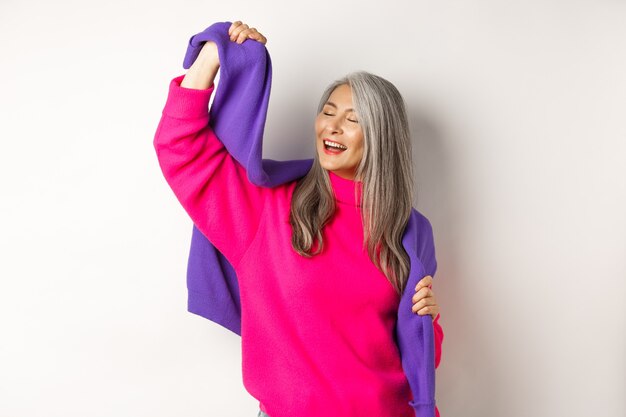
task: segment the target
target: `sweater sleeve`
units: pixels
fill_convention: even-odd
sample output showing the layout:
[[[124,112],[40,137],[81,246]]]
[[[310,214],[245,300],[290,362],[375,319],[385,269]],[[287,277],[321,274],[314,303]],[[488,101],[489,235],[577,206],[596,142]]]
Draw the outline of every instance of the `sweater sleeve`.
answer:
[[[426,236],[430,237],[426,241],[420,252],[423,261],[428,275],[430,275],[434,278],[437,268],[432,227],[429,221],[424,217],[427,232]],[[435,318],[433,322],[435,352],[435,370],[439,366],[441,359],[442,345],[444,334],[441,325],[439,324],[440,312]],[[435,406],[435,417],[440,417],[440,413],[437,406]],[[432,288],[432,283],[430,287]]]
[[[437,269],[437,263],[435,249],[433,228],[430,222],[425,216],[421,215],[423,234],[422,233],[423,239],[420,240],[419,256],[424,266],[426,275],[430,275],[434,279]],[[438,314],[433,322],[434,348],[434,355],[435,369],[439,366],[441,359],[441,350],[443,338],[443,332],[439,322],[440,314]],[[437,405],[435,408],[435,417],[439,417],[440,415]]]
[[[420,243],[419,253],[427,275],[434,277],[437,270],[437,265],[434,240],[434,235],[431,223],[425,216],[421,215],[420,218],[421,218],[424,231],[423,235],[425,238]],[[439,366],[441,360],[442,344],[444,337],[443,331],[441,326],[439,323],[440,314],[438,314],[433,321],[435,352],[435,369]],[[432,288],[432,283],[429,287]]]
[[[435,278],[435,272],[437,272],[437,260],[435,256],[435,245],[432,226],[426,217],[422,217],[426,231],[425,235],[427,237],[422,244],[420,252],[420,258],[422,261],[426,270],[426,274]],[[435,367],[436,369],[441,361],[441,346],[443,342],[443,330],[438,322],[442,314],[437,314],[433,323],[433,327],[435,339]],[[430,286],[432,289],[432,284]]]
[[[209,124],[208,106],[215,84],[203,90],[180,87],[184,74],[171,80],[167,99],[155,134],[153,143],[160,167],[167,182],[177,198],[196,226],[217,249],[223,254],[233,267],[237,266],[253,240],[259,225],[269,188],[258,186],[249,181],[245,168],[230,155]]]

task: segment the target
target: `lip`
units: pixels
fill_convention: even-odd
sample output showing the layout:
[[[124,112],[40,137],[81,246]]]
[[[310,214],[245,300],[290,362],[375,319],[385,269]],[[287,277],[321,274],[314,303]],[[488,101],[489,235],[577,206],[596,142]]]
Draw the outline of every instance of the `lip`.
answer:
[[[339,155],[346,151],[332,151],[325,148],[327,147],[323,147],[323,150],[325,154],[330,155]]]

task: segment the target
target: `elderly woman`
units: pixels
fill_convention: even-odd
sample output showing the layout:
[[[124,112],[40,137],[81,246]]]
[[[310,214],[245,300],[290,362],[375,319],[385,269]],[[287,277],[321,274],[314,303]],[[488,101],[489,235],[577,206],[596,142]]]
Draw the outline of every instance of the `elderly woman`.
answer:
[[[305,177],[269,189],[249,182],[244,167],[233,158],[209,126],[207,109],[220,63],[216,44],[208,40],[185,76],[175,78],[154,141],[164,177],[195,224],[227,259],[238,274],[241,300],[243,386],[260,402],[259,416],[412,417],[411,393],[393,334],[400,295],[404,292],[411,263],[400,241],[412,209],[413,183],[410,137],[403,99],[393,83],[365,71],[351,73],[329,85],[322,95],[314,125],[315,160]],[[425,276],[415,289],[413,311],[420,315],[429,314],[434,320],[438,361],[443,334],[437,320],[439,310],[431,286],[433,277]],[[248,38],[266,44],[266,38],[255,29],[237,20],[229,29],[230,40],[241,44]]]

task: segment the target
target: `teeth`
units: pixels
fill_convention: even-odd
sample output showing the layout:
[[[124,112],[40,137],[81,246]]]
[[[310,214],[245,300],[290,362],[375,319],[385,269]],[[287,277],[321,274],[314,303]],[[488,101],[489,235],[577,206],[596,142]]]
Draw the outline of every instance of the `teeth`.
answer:
[[[324,143],[329,146],[334,147],[341,149],[348,149],[345,146],[337,143],[325,140],[324,139]]]

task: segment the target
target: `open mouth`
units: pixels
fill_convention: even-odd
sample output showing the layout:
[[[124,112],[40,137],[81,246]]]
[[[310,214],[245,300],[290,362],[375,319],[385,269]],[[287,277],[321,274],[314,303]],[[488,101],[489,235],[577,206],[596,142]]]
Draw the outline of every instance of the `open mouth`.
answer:
[[[334,153],[337,154],[347,150],[347,146],[339,144],[335,142],[327,140],[323,140],[325,150],[330,153]]]

